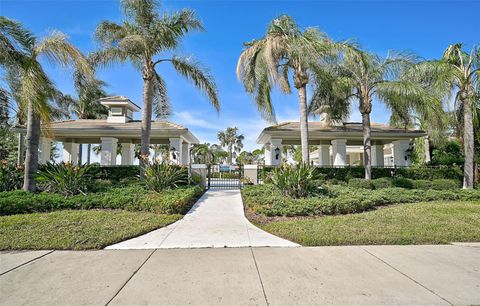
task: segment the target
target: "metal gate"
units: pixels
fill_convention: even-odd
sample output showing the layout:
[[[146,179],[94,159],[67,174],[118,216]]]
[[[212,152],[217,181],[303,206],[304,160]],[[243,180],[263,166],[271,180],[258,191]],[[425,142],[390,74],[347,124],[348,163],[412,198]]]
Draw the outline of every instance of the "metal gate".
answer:
[[[243,186],[243,167],[240,165],[235,166],[233,165],[207,165],[207,189],[241,189]]]

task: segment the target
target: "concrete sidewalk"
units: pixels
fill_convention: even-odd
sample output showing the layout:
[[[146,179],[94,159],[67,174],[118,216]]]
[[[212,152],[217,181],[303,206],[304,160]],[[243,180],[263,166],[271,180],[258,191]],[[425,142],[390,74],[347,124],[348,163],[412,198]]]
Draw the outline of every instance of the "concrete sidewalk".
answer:
[[[480,244],[462,244],[437,246],[390,246],[291,248],[251,248],[82,251],[0,252],[0,305],[216,305],[453,305],[480,305]]]
[[[182,219],[168,226],[129,240],[108,247],[105,249],[142,249],[173,248],[210,248],[263,246],[278,247],[294,247],[299,245],[265,232],[251,224],[245,217],[241,195],[239,190],[208,190]]]

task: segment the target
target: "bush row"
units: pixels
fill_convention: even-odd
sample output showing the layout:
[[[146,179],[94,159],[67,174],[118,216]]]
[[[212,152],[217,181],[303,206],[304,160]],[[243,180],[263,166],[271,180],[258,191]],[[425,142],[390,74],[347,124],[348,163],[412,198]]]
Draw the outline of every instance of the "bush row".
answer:
[[[416,167],[397,168],[380,168],[372,167],[372,178],[381,178],[385,177],[390,178],[406,178],[416,180],[450,179],[461,181],[463,176],[463,172],[461,166],[448,166],[428,167],[422,166]],[[352,167],[349,166],[338,168],[328,167],[317,167],[317,172],[327,180],[333,179],[343,181],[347,181],[352,178],[364,178],[365,172],[364,167]],[[261,176],[264,180],[273,169],[273,167],[266,166],[261,171]]]
[[[480,201],[480,190],[421,190],[398,188],[397,187],[374,190],[361,189],[335,185],[327,186],[324,193],[313,197],[295,199],[283,196],[279,190],[269,183],[264,185],[245,186],[242,192],[245,203],[245,205],[255,213],[262,214],[268,216],[306,216],[339,214],[356,213],[372,209],[377,206],[390,204],[420,202],[425,201],[448,200]]]
[[[459,180],[447,179],[421,180],[413,180],[406,178],[383,178],[368,180],[357,178],[353,178],[348,181],[348,186],[355,188],[372,189],[380,189],[384,188],[397,187],[409,189],[421,189],[428,190],[426,189],[443,190],[451,190],[461,188]]]
[[[30,193],[19,190],[6,192],[0,192],[0,215],[6,215],[37,212],[45,212],[66,209],[121,209],[131,211],[146,211],[165,214],[182,214],[187,212],[193,204],[204,191],[199,187],[184,187],[162,191],[161,193],[147,190],[139,186],[133,186],[121,188],[112,188],[107,191],[83,195],[77,195],[66,198],[58,194],[44,192],[42,193]]]

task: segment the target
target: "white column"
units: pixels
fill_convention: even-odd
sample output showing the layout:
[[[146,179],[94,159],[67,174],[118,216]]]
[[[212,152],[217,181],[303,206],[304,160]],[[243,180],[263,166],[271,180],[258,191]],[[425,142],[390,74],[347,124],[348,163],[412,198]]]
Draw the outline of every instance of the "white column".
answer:
[[[121,158],[121,164],[124,165],[133,165],[134,157],[134,151],[135,145],[132,143],[122,143]]]
[[[317,146],[318,158],[318,165],[321,166],[329,166],[330,164],[330,144],[321,144]]]
[[[270,145],[271,160],[271,164],[276,166],[277,165],[281,165],[282,163],[282,140],[280,139],[273,139],[270,141],[271,147]]]
[[[407,153],[408,148],[409,150],[410,144],[410,140],[398,140],[392,142],[393,146],[394,165],[400,167],[409,166],[410,162]]]
[[[190,163],[190,143],[186,142],[183,142],[182,145],[182,150],[181,161],[183,165],[189,165]]]
[[[51,157],[51,146],[52,142],[51,139],[45,138],[46,137],[42,137],[40,138],[39,149],[39,156],[38,163],[40,164],[44,164],[50,161]]]
[[[264,157],[265,165],[270,166],[272,165],[272,160],[271,147],[270,143],[266,143],[264,146]]]
[[[375,144],[371,146],[371,161],[372,166],[381,167],[385,166],[384,165],[384,151],[383,144]]]
[[[70,163],[74,165],[78,165],[78,158],[79,146],[77,143],[71,142],[64,142],[63,145],[64,146],[63,153],[63,161],[66,163]]]
[[[169,146],[170,162],[176,164],[180,165],[182,162],[182,139],[180,138],[171,138],[169,139],[170,143]]]
[[[333,162],[333,166],[345,166],[347,163],[346,142],[348,141],[345,139],[336,139],[331,141],[332,147]]]
[[[117,149],[117,147],[118,139],[109,137],[102,137],[101,140],[101,159],[100,164],[103,165],[116,165]]]

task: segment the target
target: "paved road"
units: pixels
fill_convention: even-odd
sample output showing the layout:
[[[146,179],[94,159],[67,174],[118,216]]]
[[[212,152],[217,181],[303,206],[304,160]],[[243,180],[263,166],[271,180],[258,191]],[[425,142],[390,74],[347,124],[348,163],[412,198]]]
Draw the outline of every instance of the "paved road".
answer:
[[[300,245],[270,234],[252,225],[246,218],[244,214],[244,208],[239,190],[208,190],[182,219],[164,228],[159,229],[138,237],[107,247],[107,249],[142,249],[173,248],[240,247],[259,246],[282,247],[295,247]]]
[[[280,248],[171,249],[139,250],[67,251],[5,252],[0,253],[0,305],[232,305],[453,305],[480,305],[480,244],[441,246],[378,246],[356,247]]]

